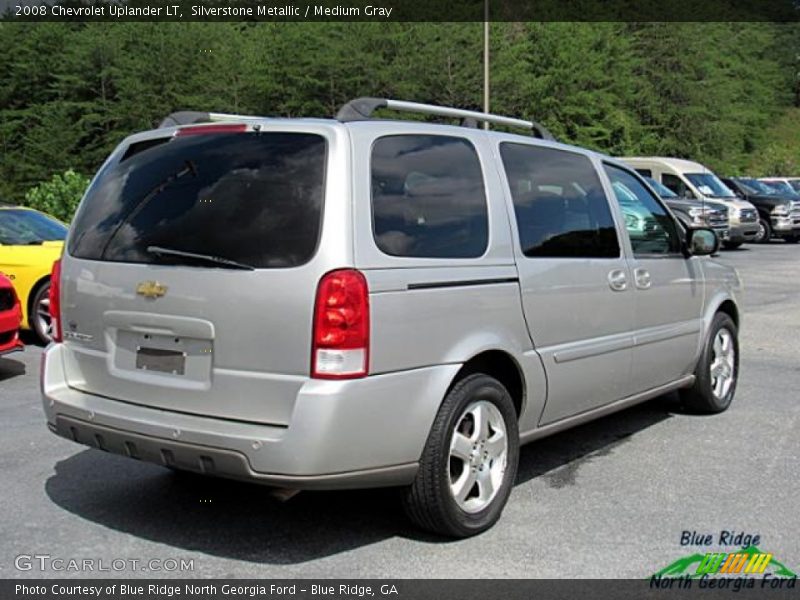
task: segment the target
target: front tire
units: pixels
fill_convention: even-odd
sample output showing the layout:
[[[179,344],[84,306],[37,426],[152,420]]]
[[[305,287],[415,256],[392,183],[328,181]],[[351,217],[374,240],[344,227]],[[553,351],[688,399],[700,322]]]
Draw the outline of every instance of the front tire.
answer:
[[[480,373],[470,375],[457,383],[445,398],[434,422],[421,458],[416,479],[404,495],[404,507],[411,520],[422,529],[452,537],[462,538],[478,534],[490,528],[499,518],[510,494],[517,473],[519,450],[517,415],[511,398],[505,387],[494,378]]]
[[[792,244],[796,244],[800,241],[800,237],[796,236],[791,236],[784,238],[786,243]]]
[[[695,382],[692,387],[681,392],[682,399],[687,407],[697,412],[708,414],[713,414],[725,411],[733,400],[738,379],[739,356],[738,333],[736,325],[730,316],[724,313],[717,313],[714,318],[700,358],[695,371]]]
[[[771,227],[769,221],[760,217],[758,226],[759,226],[758,232],[756,234],[753,241],[756,243],[768,243],[772,235]]]

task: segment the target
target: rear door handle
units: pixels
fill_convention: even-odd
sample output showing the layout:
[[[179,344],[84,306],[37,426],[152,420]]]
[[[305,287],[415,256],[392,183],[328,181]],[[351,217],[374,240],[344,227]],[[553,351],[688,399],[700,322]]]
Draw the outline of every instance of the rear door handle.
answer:
[[[624,270],[616,269],[609,272],[608,277],[608,283],[612,290],[617,291],[623,291],[627,289],[627,278]]]
[[[640,268],[636,268],[634,271],[634,276],[637,288],[642,289],[649,289],[651,286],[651,277],[650,273],[646,269]]]

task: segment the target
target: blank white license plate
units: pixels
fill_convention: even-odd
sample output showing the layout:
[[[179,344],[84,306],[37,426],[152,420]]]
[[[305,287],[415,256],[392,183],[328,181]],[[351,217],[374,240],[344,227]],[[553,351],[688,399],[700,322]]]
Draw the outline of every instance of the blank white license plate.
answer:
[[[142,347],[137,347],[136,356],[136,368],[149,371],[154,371],[174,374],[183,375],[185,371],[185,361],[186,353],[179,351]]]

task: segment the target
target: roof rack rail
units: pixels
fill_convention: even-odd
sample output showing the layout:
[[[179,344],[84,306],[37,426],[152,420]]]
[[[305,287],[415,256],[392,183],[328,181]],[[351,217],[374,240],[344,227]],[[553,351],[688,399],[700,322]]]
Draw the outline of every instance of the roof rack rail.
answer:
[[[411,112],[455,118],[459,118],[464,126],[475,127],[477,122],[485,122],[532,130],[536,136],[546,140],[555,141],[554,136],[545,127],[538,123],[514,118],[461,109],[404,101],[381,98],[361,97],[352,100],[345,104],[337,113],[335,118],[341,122],[346,122],[370,120],[374,111],[381,108],[405,112]]]
[[[170,114],[161,121],[158,128],[163,128],[204,123],[210,123],[224,121],[234,121],[260,119],[261,117],[221,113],[202,112],[194,111],[178,111]]]

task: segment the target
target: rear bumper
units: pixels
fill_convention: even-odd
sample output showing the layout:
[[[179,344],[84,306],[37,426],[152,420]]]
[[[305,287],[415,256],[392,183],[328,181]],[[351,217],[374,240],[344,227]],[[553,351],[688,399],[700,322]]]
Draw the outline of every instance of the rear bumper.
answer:
[[[68,387],[64,371],[64,344],[49,346],[43,357],[41,383],[44,407],[49,428],[57,434],[82,444],[166,466],[230,478],[301,489],[328,489],[374,487],[409,484],[416,474],[418,461],[442,398],[460,365],[445,365],[346,381],[308,381],[299,391],[289,427],[247,423],[192,415],[132,404],[94,395]]]
[[[352,487],[371,487],[396,485],[412,481],[417,471],[417,463],[313,476],[296,476],[261,473],[253,470],[247,455],[237,451],[165,439],[107,427],[57,414],[55,425],[48,423],[48,427],[55,433],[70,440],[105,451],[177,469],[196,472],[208,475],[298,489],[340,489]]]

